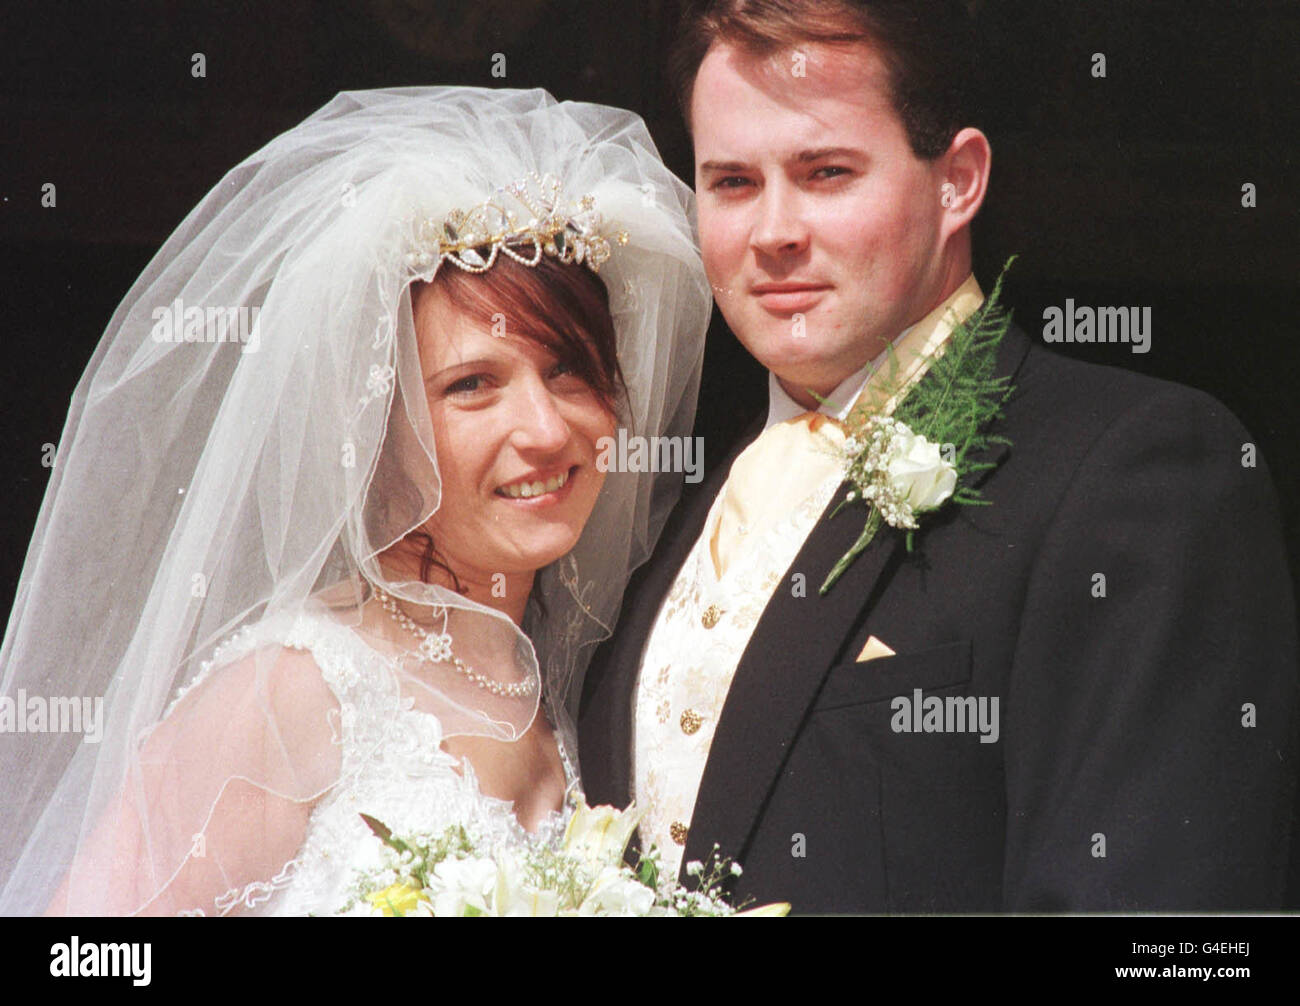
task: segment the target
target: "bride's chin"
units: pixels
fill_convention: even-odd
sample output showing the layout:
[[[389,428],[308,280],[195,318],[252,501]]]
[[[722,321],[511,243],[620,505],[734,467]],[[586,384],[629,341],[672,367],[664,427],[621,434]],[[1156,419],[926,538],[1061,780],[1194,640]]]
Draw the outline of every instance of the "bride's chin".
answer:
[[[523,566],[530,567],[528,571],[534,574],[564,557],[570,553],[578,543],[579,536],[566,536],[563,540],[557,540],[550,548],[540,542],[538,548],[530,553],[525,561]]]

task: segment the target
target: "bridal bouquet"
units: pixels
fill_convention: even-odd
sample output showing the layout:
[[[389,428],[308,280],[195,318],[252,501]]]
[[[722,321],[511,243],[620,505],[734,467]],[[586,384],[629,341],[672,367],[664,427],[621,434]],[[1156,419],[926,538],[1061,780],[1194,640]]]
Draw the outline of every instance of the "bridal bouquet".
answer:
[[[739,912],[723,900],[720,888],[728,874],[739,875],[740,865],[713,856],[708,867],[692,862],[687,868],[698,884],[692,890],[659,876],[656,851],[642,857],[634,870],[623,862],[623,854],[641,815],[632,806],[623,812],[608,806],[588,807],[584,800],[577,806],[559,843],[533,838],[523,844],[484,848],[460,825],[449,827],[442,834],[397,836],[376,819],[361,815],[387,849],[386,866],[361,876],[358,896],[346,908],[347,915],[447,917],[492,916],[785,916],[791,907],[783,902]]]

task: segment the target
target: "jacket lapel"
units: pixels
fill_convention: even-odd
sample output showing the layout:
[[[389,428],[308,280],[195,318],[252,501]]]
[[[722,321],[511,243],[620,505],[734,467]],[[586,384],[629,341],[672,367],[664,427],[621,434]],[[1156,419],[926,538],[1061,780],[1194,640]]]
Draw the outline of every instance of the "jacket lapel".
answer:
[[[903,536],[886,526],[824,597],[816,590],[837,559],[853,544],[861,530],[866,511],[849,506],[831,520],[827,516],[844,495],[838,491],[783,578],[758,623],[739,662],[718,722],[700,785],[683,859],[682,883],[686,883],[685,864],[692,860],[706,860],[715,841],[722,855],[740,859],[768,793],[779,774],[791,744],[826,675],[857,624],[875,603],[875,592],[886,584]],[[791,591],[791,576],[798,571],[806,577],[807,595],[799,598]]]

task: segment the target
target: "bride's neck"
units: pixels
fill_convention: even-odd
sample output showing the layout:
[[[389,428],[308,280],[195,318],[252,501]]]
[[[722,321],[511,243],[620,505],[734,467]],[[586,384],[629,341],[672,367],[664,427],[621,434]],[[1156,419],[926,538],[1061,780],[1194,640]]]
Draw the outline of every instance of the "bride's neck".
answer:
[[[459,574],[454,578],[446,568],[435,566],[429,572],[427,582],[455,591],[473,601],[506,614],[516,625],[521,626],[535,576],[535,572],[519,573],[494,573],[481,577]],[[381,563],[397,579],[421,580],[420,561],[411,555],[400,551],[391,550],[381,556]]]
[[[517,626],[521,626],[530,593],[533,585],[535,574],[531,572],[523,574],[494,573],[485,583],[463,576],[459,577],[462,594],[471,600],[506,614]],[[433,570],[431,581],[455,590],[450,577],[443,570]]]

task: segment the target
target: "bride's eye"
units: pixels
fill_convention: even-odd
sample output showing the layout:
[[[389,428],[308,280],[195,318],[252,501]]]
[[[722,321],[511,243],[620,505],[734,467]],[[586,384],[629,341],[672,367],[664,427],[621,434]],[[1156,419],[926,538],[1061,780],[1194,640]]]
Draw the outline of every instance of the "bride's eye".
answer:
[[[568,394],[588,395],[593,389],[588,377],[583,374],[576,363],[569,361],[560,361],[553,366],[549,372],[548,380],[556,383],[556,390]]]
[[[459,395],[472,394],[484,389],[485,375],[477,374],[465,377],[451,383],[444,390],[444,394],[451,395]]]

